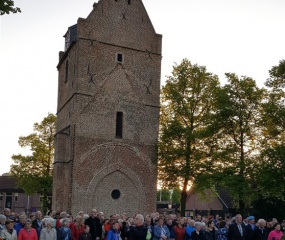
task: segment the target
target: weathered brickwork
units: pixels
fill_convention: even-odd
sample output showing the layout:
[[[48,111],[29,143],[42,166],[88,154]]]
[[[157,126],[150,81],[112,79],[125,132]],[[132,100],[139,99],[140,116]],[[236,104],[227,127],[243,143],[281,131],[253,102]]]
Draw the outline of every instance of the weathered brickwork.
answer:
[[[161,53],[162,35],[156,34],[141,0],[100,0],[86,19],[79,18],[76,25],[66,33],[67,46],[64,53],[60,51],[58,69],[59,74],[58,93],[58,111],[55,153],[53,197],[53,210],[69,210],[74,214],[80,210],[87,211],[94,207],[107,214],[116,213],[147,213],[155,210],[156,205],[157,147],[159,116],[159,108]],[[117,121],[118,113],[122,114],[121,121]],[[118,127],[122,134],[116,135]],[[76,29],[76,34],[70,32]]]

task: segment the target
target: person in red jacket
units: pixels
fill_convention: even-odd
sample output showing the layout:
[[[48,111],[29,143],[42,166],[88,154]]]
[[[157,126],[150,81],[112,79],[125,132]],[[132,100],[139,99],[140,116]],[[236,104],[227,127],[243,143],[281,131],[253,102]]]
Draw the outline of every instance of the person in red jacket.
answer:
[[[73,240],[78,240],[82,232],[83,234],[84,230],[84,220],[82,216],[78,215],[75,220],[75,223],[70,226],[72,232],[72,236]]]
[[[178,225],[176,226],[174,226],[174,230],[176,235],[176,238],[174,239],[179,240],[184,240],[185,238],[185,229],[186,229],[184,225],[184,219],[182,218],[180,218],[178,222]]]
[[[38,236],[36,231],[33,227],[32,229],[32,223],[31,219],[27,219],[25,223],[25,224],[24,228],[21,229],[18,236],[18,240],[38,240]]]

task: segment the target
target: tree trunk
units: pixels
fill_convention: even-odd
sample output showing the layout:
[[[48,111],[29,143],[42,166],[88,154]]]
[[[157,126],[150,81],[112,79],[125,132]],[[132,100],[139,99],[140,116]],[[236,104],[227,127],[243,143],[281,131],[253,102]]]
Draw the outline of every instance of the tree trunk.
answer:
[[[183,189],[181,193],[181,200],[180,198],[181,206],[181,216],[184,217],[185,217],[186,204],[187,196],[187,188],[189,179],[187,178],[185,178],[183,184]]]

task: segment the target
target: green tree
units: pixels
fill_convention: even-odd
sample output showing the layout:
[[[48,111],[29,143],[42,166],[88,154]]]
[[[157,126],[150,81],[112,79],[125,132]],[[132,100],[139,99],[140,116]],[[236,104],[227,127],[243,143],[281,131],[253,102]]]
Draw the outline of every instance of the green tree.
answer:
[[[256,197],[254,189],[255,185],[253,178],[254,168],[254,163],[260,149],[260,142],[262,139],[262,133],[260,124],[261,120],[262,103],[266,93],[265,89],[258,88],[255,81],[251,78],[244,76],[240,78],[235,73],[225,73],[229,83],[221,88],[217,95],[216,108],[215,127],[219,128],[218,146],[215,152],[215,156],[216,172],[214,176],[215,181],[219,183],[219,185],[228,190],[233,200],[236,207],[241,213],[245,212],[246,207],[248,207]]]
[[[26,156],[19,154],[12,156],[14,163],[11,167],[11,172],[12,176],[16,179],[18,187],[20,187],[29,195],[36,193],[41,193],[42,210],[46,212],[49,202],[48,196],[51,195],[52,189],[52,177],[54,149],[54,136],[55,132],[56,116],[52,114],[48,114],[48,116],[43,119],[41,123],[34,123],[34,133],[27,136],[20,136],[18,142],[20,146],[24,148],[29,147],[31,151],[31,155]]]
[[[272,67],[269,71],[270,78],[268,79],[267,80],[265,84],[267,87],[276,88],[284,88],[285,86],[285,61],[284,59],[279,62],[279,65],[275,66]]]
[[[273,66],[269,71],[270,78],[265,83],[268,88],[268,93],[266,99],[263,103],[262,116],[263,134],[262,149],[258,158],[255,163],[255,171],[254,175],[257,188],[254,190],[259,193],[258,200],[253,203],[256,212],[266,212],[269,217],[275,216],[280,218],[284,212],[280,210],[285,207],[285,189],[284,178],[285,156],[285,103],[284,99],[285,95],[284,91],[285,83],[285,60],[281,60],[278,66]],[[270,214],[268,211],[268,206],[270,206]],[[261,202],[264,207],[259,206]]]
[[[163,188],[157,191],[157,201],[168,201],[173,203],[176,204],[180,203],[181,189],[180,191],[179,187],[176,187],[170,190],[165,188]],[[171,192],[172,190],[172,194]]]
[[[161,101],[162,105],[161,109],[160,128],[159,151],[159,177],[167,187],[177,186],[182,183],[181,202],[181,214],[185,215],[185,207],[187,196],[187,188],[190,182],[194,183],[197,176],[205,171],[209,170],[212,163],[210,156],[211,148],[208,144],[213,134],[213,129],[209,129],[213,107],[213,102],[215,98],[215,93],[220,84],[217,76],[207,72],[206,67],[193,64],[185,58],[180,64],[173,67],[172,76],[167,77],[166,85],[162,88],[161,97]]]
[[[0,2],[0,15],[8,14],[13,13],[21,12],[20,8],[16,7],[14,7],[14,1],[10,0],[3,0],[1,1]]]

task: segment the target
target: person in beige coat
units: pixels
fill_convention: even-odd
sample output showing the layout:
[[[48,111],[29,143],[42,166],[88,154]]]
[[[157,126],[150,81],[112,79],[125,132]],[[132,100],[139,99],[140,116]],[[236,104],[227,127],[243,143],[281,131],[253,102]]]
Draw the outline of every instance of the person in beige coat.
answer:
[[[6,229],[2,230],[1,233],[1,237],[2,239],[11,240],[17,240],[17,234],[15,229],[14,228],[14,221],[10,219],[9,219],[5,221],[5,225]]]
[[[41,231],[40,236],[40,240],[57,240],[57,233],[55,229],[53,228],[54,220],[53,218],[45,218],[44,217],[43,222],[45,226]]]

